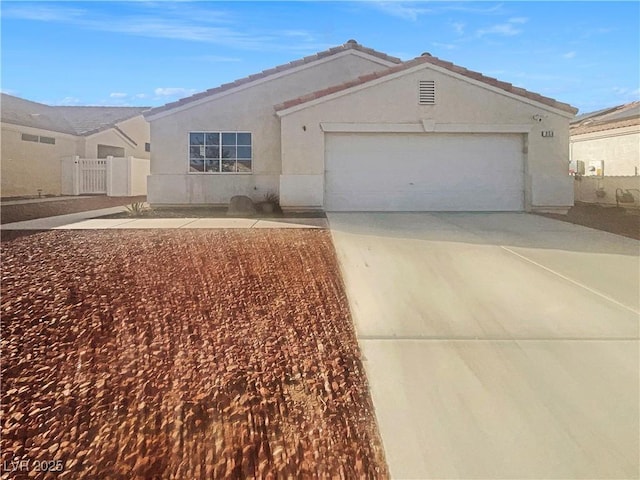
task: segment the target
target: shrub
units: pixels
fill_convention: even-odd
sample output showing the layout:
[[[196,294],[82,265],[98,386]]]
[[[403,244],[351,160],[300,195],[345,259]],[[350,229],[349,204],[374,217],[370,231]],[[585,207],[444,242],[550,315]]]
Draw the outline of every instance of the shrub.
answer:
[[[144,202],[135,202],[131,204],[126,206],[127,213],[131,216],[143,216],[147,210],[147,207],[146,207]]]

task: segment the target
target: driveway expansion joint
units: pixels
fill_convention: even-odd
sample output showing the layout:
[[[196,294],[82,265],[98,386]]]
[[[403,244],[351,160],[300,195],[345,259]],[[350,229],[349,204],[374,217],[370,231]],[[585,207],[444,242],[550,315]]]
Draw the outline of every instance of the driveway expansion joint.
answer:
[[[499,246],[504,250],[528,262],[553,274],[584,289],[625,309],[640,315],[640,310],[635,309],[616,300],[607,295],[570,278],[525,256],[503,245]]]

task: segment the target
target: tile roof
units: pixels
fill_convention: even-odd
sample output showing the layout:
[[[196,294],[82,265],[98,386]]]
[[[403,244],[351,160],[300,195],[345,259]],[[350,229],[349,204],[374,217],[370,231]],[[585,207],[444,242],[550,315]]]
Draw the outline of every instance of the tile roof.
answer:
[[[584,114],[577,117],[571,122],[570,129],[570,134],[575,135],[594,132],[626,127],[640,124],[640,102],[636,101],[618,106]]]
[[[366,83],[376,79],[409,69],[422,64],[432,64],[450,71],[501,89],[511,93],[570,113],[575,114],[578,110],[572,106],[524,89],[513,85],[451,63],[425,53],[421,56],[414,59],[381,71],[362,76],[357,79],[308,94],[288,101],[276,106],[276,111],[284,110],[316,99]]]
[[[106,128],[111,128],[120,122],[138,116],[150,108],[148,107],[117,107],[95,106],[61,106],[59,107],[52,107],[60,112],[63,117],[68,121],[79,135],[90,135]]]
[[[275,74],[292,69],[296,67],[311,63],[330,56],[350,50],[356,50],[374,56],[391,63],[402,64],[400,59],[361,45],[354,40],[350,40],[344,44],[288,63],[265,70],[259,73],[248,76],[193,95],[152,109],[145,113],[147,117],[182,106],[201,99],[221,93],[257,80],[263,79]]]
[[[50,106],[2,93],[0,105],[2,122],[75,135],[86,136],[111,127],[117,123],[138,116],[150,107],[123,107],[89,106]]]

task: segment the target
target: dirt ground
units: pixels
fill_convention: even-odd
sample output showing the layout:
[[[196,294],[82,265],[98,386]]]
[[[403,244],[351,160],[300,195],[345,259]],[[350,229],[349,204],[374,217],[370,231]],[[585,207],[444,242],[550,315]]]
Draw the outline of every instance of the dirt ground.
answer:
[[[552,214],[540,214],[546,217],[581,225],[640,240],[640,212],[628,209],[615,207],[603,206],[593,204],[577,203],[566,215]]]
[[[323,478],[388,478],[388,474],[361,359],[328,230],[199,230],[47,231],[2,241],[2,398],[2,478],[21,478],[6,471],[15,460],[29,460],[32,478],[86,479]],[[46,461],[60,470],[54,475],[35,471],[36,462]]]
[[[71,199],[9,205],[3,204],[0,209],[0,222],[2,224],[66,214],[125,205],[137,202],[144,202],[147,196],[129,197],[108,197],[104,195],[99,196],[83,196]]]

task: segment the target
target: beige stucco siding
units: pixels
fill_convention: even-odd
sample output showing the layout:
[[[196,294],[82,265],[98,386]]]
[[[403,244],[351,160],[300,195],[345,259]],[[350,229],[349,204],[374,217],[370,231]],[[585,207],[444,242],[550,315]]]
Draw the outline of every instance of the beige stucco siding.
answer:
[[[145,151],[145,142],[150,142],[149,123],[141,115],[117,124],[119,128],[135,141],[135,145],[111,128],[86,137],[3,123],[2,127],[1,150],[2,197],[37,195],[39,188],[43,194],[59,195],[63,192],[62,160],[76,155],[85,158],[97,158],[97,144],[118,146],[125,148],[125,156],[133,156],[137,158],[149,158],[149,153]],[[25,141],[22,140],[22,133],[55,138],[55,144]],[[63,181],[69,183],[68,178]]]
[[[133,142],[133,143],[118,132],[113,127],[86,137],[83,156],[87,158],[97,158],[98,144],[122,147],[125,151],[124,157],[132,156],[137,158],[150,159],[150,153],[145,151],[145,143],[150,141],[150,128],[149,123],[140,115],[118,123],[117,127],[123,131]]]
[[[571,159],[583,161],[587,167],[590,161],[604,160],[604,175],[609,176],[617,176],[638,175],[640,171],[640,125],[571,136]]]
[[[2,197],[37,195],[40,188],[42,195],[50,194],[55,195],[61,194],[61,157],[79,154],[79,146],[76,138],[70,135],[38,129],[7,124],[2,124],[1,149],[0,159],[1,169],[1,193]],[[55,138],[55,144],[22,141],[22,133]]]
[[[296,184],[295,176],[300,176],[301,181],[321,195],[324,172],[324,135],[321,123],[387,124],[389,132],[402,129],[403,124],[422,129],[422,134],[429,135],[430,126],[441,132],[452,126],[468,133],[484,129],[499,133],[502,125],[506,134],[512,126],[525,134],[524,148],[526,201],[529,206],[556,206],[572,204],[571,180],[568,174],[569,116],[540,104],[529,104],[523,101],[426,66],[394,76],[371,82],[364,88],[355,88],[326,98],[321,103],[301,105],[300,109],[292,108],[281,113],[282,155],[282,173],[281,186]],[[418,80],[434,80],[436,87],[436,105],[418,105]],[[554,137],[541,137],[542,130],[553,130]],[[537,114],[543,115],[543,122],[537,122],[532,117]],[[314,206],[322,206],[322,199],[316,197]],[[287,191],[281,193],[287,203]]]
[[[329,58],[319,64],[308,65],[260,83],[248,86],[244,90],[218,97],[197,105],[151,120],[152,162],[148,198],[151,203],[162,204],[197,203],[225,203],[235,194],[253,195],[257,200],[270,191],[277,192],[281,170],[281,145],[280,120],[275,114],[274,105],[295,97],[350,80],[361,75],[387,68],[379,62],[350,52]],[[252,174],[190,174],[188,159],[188,134],[194,131],[240,131],[252,133],[253,152]]]

